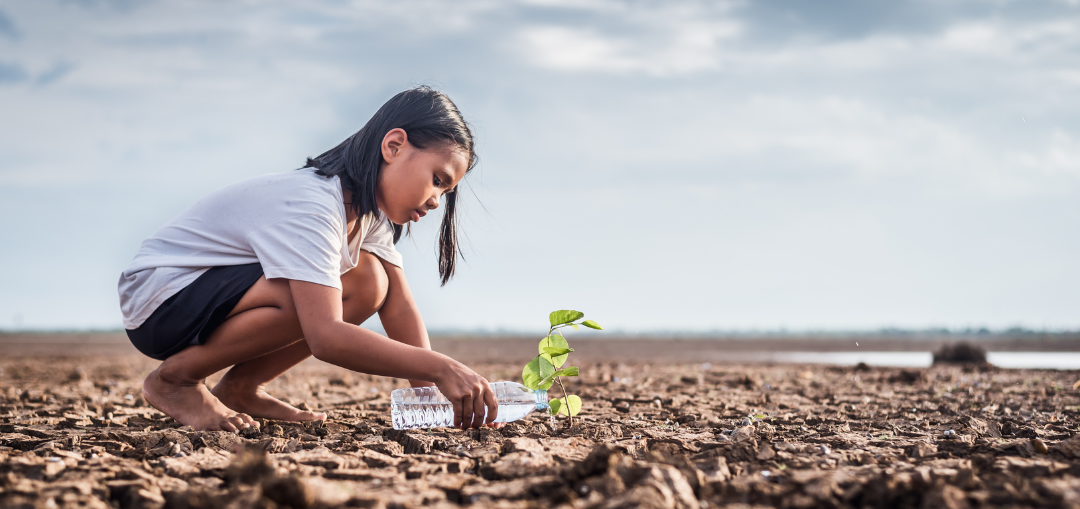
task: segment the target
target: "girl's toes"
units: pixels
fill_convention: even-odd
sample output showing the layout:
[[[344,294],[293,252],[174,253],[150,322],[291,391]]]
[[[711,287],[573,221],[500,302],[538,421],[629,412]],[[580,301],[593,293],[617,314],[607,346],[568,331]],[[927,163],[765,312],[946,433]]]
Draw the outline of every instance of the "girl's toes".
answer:
[[[239,415],[235,415],[227,418],[227,422],[233,426],[236,431],[243,428],[248,428],[251,426]]]
[[[236,415],[241,419],[244,424],[244,427],[258,427],[258,422],[256,421],[250,416],[247,414],[241,413]]]
[[[325,413],[313,413],[313,418],[314,420],[325,421],[327,418],[327,414]]]
[[[229,419],[227,419],[220,422],[219,425],[220,430],[234,433],[238,433],[239,431],[238,427],[232,423]]]

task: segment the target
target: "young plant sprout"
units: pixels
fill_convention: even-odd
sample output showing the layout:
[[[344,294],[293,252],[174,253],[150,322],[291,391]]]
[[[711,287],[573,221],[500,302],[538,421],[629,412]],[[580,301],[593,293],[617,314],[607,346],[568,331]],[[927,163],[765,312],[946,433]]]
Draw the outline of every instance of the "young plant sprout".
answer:
[[[557,310],[549,314],[550,327],[546,337],[541,340],[538,347],[539,354],[524,367],[522,374],[523,384],[533,390],[547,390],[555,383],[560,387],[563,397],[548,401],[551,415],[564,414],[569,418],[570,425],[573,426],[573,416],[578,414],[582,405],[580,397],[568,394],[560,377],[567,376],[579,376],[579,367],[563,367],[570,353],[574,351],[563,336],[555,331],[567,327],[577,330],[582,326],[602,331],[601,326],[592,320],[577,321],[585,317],[583,312],[572,310]]]

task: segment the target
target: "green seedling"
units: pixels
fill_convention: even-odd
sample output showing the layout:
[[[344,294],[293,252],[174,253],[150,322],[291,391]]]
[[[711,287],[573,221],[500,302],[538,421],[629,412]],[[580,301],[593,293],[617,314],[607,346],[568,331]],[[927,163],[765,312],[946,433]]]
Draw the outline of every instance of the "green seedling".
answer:
[[[583,312],[571,310],[557,310],[549,314],[549,330],[538,346],[538,355],[525,366],[522,372],[522,380],[524,385],[533,390],[548,390],[551,386],[556,384],[560,387],[563,397],[548,401],[551,415],[562,414],[568,416],[571,427],[573,424],[573,417],[579,413],[582,405],[580,397],[568,394],[562,380],[564,376],[579,376],[579,367],[563,367],[570,353],[574,351],[569,345],[564,336],[555,331],[568,327],[578,330],[580,326],[602,331],[602,326],[591,320],[578,321],[585,317]]]

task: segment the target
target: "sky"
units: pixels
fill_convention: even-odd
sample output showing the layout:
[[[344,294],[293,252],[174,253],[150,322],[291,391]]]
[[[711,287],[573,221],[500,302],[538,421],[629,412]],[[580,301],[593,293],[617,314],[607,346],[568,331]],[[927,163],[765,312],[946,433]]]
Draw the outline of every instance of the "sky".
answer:
[[[435,250],[437,215],[420,222],[398,246],[425,322],[431,330],[545,331],[548,311],[577,308],[609,329],[625,331],[847,330],[901,327],[1080,329],[1080,1],[870,0],[655,1],[555,0],[370,1],[0,0],[0,284],[0,329],[121,328],[116,282],[144,238],[209,192],[241,179],[294,169],[354,133],[389,97],[410,86],[429,84],[449,94],[474,128],[481,164],[465,179],[461,203],[465,262],[448,286],[439,287]]]

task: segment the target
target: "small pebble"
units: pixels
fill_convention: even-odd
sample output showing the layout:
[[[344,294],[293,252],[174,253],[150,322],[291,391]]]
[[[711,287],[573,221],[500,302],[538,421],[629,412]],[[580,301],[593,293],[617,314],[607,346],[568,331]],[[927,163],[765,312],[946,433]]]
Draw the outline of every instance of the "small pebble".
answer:
[[[827,455],[831,453],[831,448],[827,445],[824,444],[820,445],[820,450],[823,455]]]
[[[1049,450],[1046,444],[1042,440],[1038,438],[1034,438],[1031,442],[1034,448],[1038,453],[1043,454],[1048,454]]]
[[[130,394],[126,394],[123,398],[127,401],[133,401],[134,399],[134,397]]]
[[[745,417],[741,423],[741,426],[746,427],[744,426],[749,426],[753,424],[753,422],[748,416],[746,419]]]
[[[47,462],[54,463],[58,463],[62,461],[61,458],[57,457],[50,457],[46,459]]]
[[[955,431],[951,429],[944,431],[944,436],[949,437],[955,436]]]

